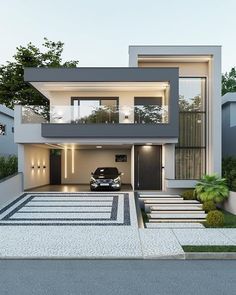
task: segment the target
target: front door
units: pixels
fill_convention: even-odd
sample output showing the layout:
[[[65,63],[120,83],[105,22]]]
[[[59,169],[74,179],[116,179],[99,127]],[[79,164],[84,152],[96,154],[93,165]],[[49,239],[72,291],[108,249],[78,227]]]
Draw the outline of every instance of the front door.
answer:
[[[161,146],[143,145],[145,146],[135,146],[135,189],[140,190],[161,190],[161,181],[162,177],[161,173],[162,169],[161,152]]]
[[[51,150],[50,153],[50,184],[55,185],[61,184],[61,150]]]

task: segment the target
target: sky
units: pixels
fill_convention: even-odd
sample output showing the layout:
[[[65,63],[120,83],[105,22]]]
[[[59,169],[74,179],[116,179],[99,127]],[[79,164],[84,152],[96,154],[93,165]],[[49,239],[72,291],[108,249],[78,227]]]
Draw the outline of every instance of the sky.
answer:
[[[0,0],[0,64],[4,64],[7,60],[11,60],[17,46],[26,45],[29,41],[40,47],[44,37],[54,41],[61,41],[65,43],[65,47],[63,55],[63,60],[79,60],[79,66],[128,66],[128,45],[222,45],[222,72],[229,71],[231,67],[236,66],[236,36],[235,32],[236,24],[236,0],[102,0]]]

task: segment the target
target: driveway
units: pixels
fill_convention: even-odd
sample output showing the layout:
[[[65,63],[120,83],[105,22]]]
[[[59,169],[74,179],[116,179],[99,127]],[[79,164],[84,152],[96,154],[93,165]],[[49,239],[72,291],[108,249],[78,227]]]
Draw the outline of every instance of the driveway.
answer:
[[[138,228],[134,194],[132,193],[115,192],[111,193],[36,193],[25,193],[0,210],[0,258],[95,258],[144,259],[161,258],[186,258],[181,245],[236,245],[236,229],[216,229],[196,228],[174,229],[168,228],[156,229]]]

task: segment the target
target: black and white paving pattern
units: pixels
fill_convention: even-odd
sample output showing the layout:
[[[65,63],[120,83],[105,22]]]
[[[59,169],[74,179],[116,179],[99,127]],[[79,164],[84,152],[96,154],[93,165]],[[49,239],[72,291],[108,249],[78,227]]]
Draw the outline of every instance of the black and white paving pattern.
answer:
[[[98,226],[103,225],[110,225],[115,226],[126,225],[130,225],[130,219],[129,194],[52,194],[54,193],[42,194],[36,193],[32,194],[24,194],[0,211],[0,225],[94,225]]]
[[[0,258],[121,258],[137,258],[184,258],[184,253],[181,245],[236,245],[236,229],[183,228],[139,228],[137,218],[134,194],[130,192],[108,193],[46,193],[30,192],[22,195],[0,209]]]

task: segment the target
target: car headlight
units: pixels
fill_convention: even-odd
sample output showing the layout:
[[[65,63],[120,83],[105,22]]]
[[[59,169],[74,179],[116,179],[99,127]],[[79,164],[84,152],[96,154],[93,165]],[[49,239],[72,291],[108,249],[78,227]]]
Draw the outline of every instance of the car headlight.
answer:
[[[120,177],[118,175],[118,177],[114,179],[115,184],[116,183],[120,182]]]
[[[96,179],[93,177],[91,177],[91,181],[96,182]]]

